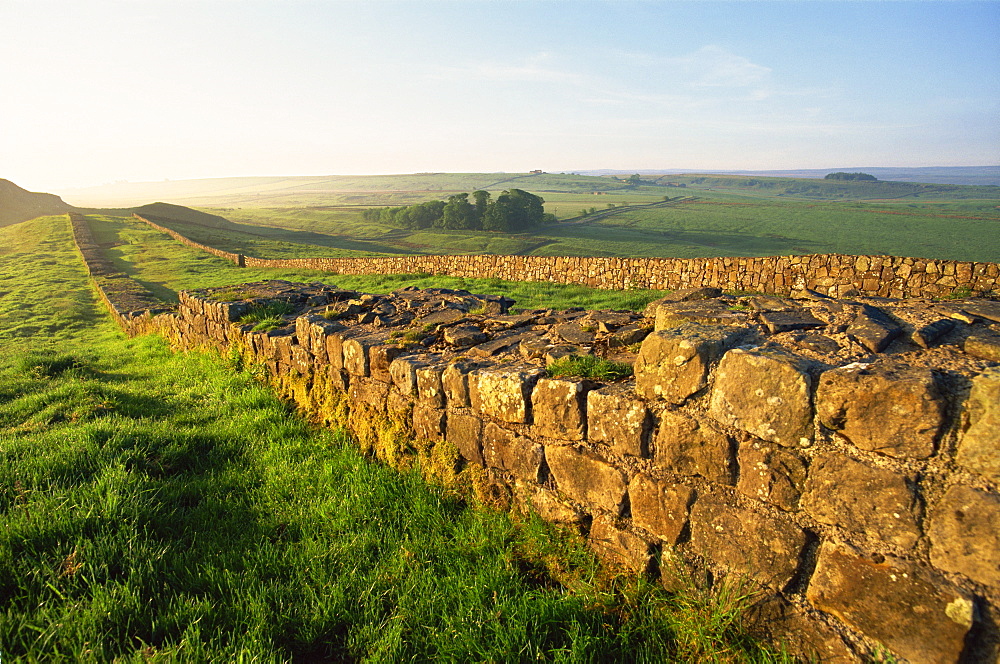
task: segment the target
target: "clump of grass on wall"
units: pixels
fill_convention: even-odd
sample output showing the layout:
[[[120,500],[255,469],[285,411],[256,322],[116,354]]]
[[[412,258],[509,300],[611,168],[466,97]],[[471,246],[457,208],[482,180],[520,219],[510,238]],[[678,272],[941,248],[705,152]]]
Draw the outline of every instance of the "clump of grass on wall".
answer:
[[[616,381],[632,375],[633,367],[627,363],[617,362],[591,355],[582,356],[569,356],[561,358],[550,364],[546,369],[548,376],[553,378],[572,377],[578,377],[606,381]]]
[[[269,331],[282,326],[288,322],[284,317],[295,312],[296,308],[291,302],[279,300],[253,306],[249,312],[240,318],[239,322],[243,324],[254,324],[253,331]]]

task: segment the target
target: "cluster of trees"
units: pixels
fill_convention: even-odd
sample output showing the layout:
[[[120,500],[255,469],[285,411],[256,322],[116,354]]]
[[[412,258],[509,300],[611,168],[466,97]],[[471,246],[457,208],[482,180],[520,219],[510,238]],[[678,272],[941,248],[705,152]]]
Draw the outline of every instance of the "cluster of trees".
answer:
[[[505,190],[494,199],[488,191],[478,190],[471,193],[463,193],[450,196],[446,201],[431,201],[409,206],[385,208],[371,208],[364,211],[363,217],[368,220],[409,229],[439,228],[450,229],[482,230],[502,232],[519,232],[541,224],[555,222],[557,217],[544,211],[542,198],[519,189]]]
[[[866,173],[858,172],[853,173],[843,172],[836,172],[825,175],[824,179],[833,180],[856,181],[877,181],[876,177]]]

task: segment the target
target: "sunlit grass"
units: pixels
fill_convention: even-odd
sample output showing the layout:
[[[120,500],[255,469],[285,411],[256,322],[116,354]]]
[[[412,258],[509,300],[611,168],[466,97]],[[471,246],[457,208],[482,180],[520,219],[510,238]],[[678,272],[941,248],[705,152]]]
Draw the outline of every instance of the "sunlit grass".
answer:
[[[534,517],[518,523],[502,512],[468,506],[459,495],[428,484],[417,470],[402,473],[369,460],[342,432],[316,429],[294,415],[268,388],[223,358],[200,353],[174,354],[157,336],[125,340],[97,303],[71,246],[65,217],[0,230],[0,273],[4,278],[0,322],[0,572],[0,651],[6,661],[356,661],[781,661],[745,636],[730,604],[694,590],[673,596],[649,581],[607,573],[577,538],[561,535]],[[43,294],[53,292],[53,282],[72,305],[53,308]],[[693,616],[719,628],[690,625]]]

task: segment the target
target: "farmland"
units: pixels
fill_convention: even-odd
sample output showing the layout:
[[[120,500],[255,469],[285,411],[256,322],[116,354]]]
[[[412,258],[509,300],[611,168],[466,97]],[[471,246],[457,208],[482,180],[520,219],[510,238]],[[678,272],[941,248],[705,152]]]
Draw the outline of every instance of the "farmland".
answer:
[[[198,241],[227,250],[261,257],[354,256],[411,253],[704,257],[823,253],[882,254],[975,261],[996,261],[1000,253],[1000,187],[858,182],[734,176],[659,176],[634,185],[612,178],[568,175],[432,174],[420,176],[378,176],[319,180],[302,178],[208,181],[163,184],[164,189],[140,190],[150,194],[178,193],[170,202],[195,206],[215,216],[172,223],[176,229]],[[407,230],[362,219],[362,211],[373,206],[395,206],[442,198],[479,187],[529,187],[545,199],[545,211],[557,216],[558,222],[514,234],[434,228]]]

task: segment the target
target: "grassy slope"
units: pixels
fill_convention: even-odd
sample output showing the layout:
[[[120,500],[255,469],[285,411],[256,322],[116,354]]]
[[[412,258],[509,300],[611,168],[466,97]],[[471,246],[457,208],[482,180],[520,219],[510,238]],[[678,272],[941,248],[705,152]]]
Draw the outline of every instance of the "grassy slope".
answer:
[[[132,219],[91,215],[91,227],[98,242],[111,246],[105,251],[118,268],[134,277],[162,299],[175,302],[177,290],[227,285],[272,278],[307,282],[316,281],[365,292],[384,293],[407,286],[460,288],[474,292],[502,294],[516,300],[520,308],[565,308],[577,306],[588,308],[641,309],[650,301],[663,295],[660,291],[637,290],[626,292],[609,291],[578,286],[531,282],[507,282],[495,279],[469,279],[423,275],[381,275],[361,276],[339,275],[316,271],[241,269],[220,258],[182,245],[168,236]]]
[[[0,301],[0,493],[0,651],[7,658],[41,661],[59,660],[210,661],[490,660],[495,661],[766,661],[771,658],[731,630],[732,597],[669,596],[647,584],[599,577],[591,557],[575,544],[563,543],[536,520],[517,527],[498,512],[471,509],[412,474],[401,474],[366,460],[336,432],[314,430],[289,414],[267,389],[219,358],[198,354],[174,355],[159,338],[123,339],[95,300],[70,242],[65,218],[43,218],[0,231],[0,269],[5,291]],[[128,264],[155,263],[156,249],[120,259]],[[188,279],[211,271],[197,261],[180,268]],[[572,592],[555,585],[547,570],[557,570]]]
[[[332,247],[363,247],[371,251],[421,253],[486,253],[507,254],[707,257],[725,255],[768,255],[798,253],[886,254],[962,260],[997,261],[1000,257],[1000,211],[997,200],[912,201],[806,201],[700,191],[695,199],[666,206],[625,212],[594,221],[563,222],[525,234],[513,235],[434,229],[405,231],[363,221],[356,209],[237,209],[216,210],[250,232],[267,232],[272,242],[290,241],[295,247],[275,250],[272,255],[328,255]],[[650,202],[650,197],[620,194],[600,196],[561,194],[553,206],[575,213],[584,208],[606,209],[607,202],[639,204]],[[233,235],[225,241],[229,249],[256,248]],[[208,241],[212,233],[188,227],[193,234]]]
[[[162,184],[181,193],[200,192],[201,200],[216,206],[206,209],[226,219],[205,224],[191,218],[171,225],[192,238],[222,249],[266,257],[347,256],[412,253],[709,257],[724,255],[767,255],[801,253],[888,254],[963,260],[996,261],[1000,256],[1000,187],[968,187],[890,182],[850,182],[787,178],[687,175],[657,177],[657,186],[645,184],[633,187],[609,178],[540,174],[422,174],[403,176],[235,179]],[[494,190],[517,185],[544,195],[547,209],[565,221],[519,235],[435,229],[408,231],[362,220],[360,211],[370,205],[394,205],[444,197],[454,191],[468,191],[481,186]],[[609,206],[646,205],[662,201],[665,196],[674,199],[673,204],[577,219],[582,210],[606,211]]]
[[[60,214],[69,211],[72,207],[53,194],[28,192],[10,181],[0,178],[0,226],[4,226],[17,223],[44,215]]]

